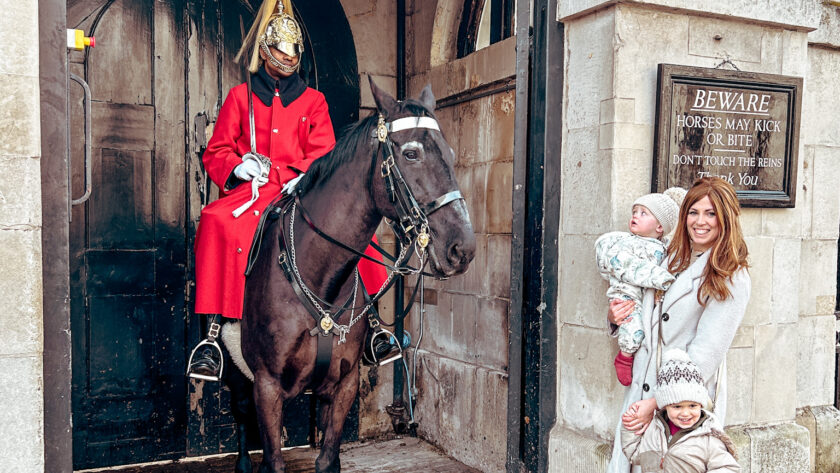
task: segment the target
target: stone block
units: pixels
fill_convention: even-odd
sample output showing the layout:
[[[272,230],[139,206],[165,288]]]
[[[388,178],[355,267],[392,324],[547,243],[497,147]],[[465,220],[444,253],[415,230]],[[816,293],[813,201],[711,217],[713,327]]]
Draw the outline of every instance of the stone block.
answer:
[[[393,431],[390,417],[387,413],[385,408],[393,402],[393,370],[389,364],[384,367],[373,367],[361,366],[361,370],[359,394],[360,411],[359,420],[359,437],[364,438],[378,438]]]
[[[820,239],[838,239],[838,222],[840,222],[840,192],[838,192],[838,184],[840,180],[840,148],[816,146],[813,149],[814,155],[813,168],[812,205],[813,213],[811,230],[813,238]]]
[[[808,473],[810,469],[809,438],[808,430],[801,426],[794,423],[785,423],[774,425],[744,429],[750,439],[750,472],[773,473]]]
[[[601,100],[615,96],[613,89],[613,70],[615,21],[613,9],[606,9],[565,25],[566,43],[570,46],[567,51],[567,58],[565,67],[566,89],[564,116],[565,127],[569,130],[593,126],[599,123],[599,104]],[[566,140],[564,145],[573,141]]]
[[[810,471],[813,473],[815,471],[814,464],[815,466],[816,446],[816,422],[809,408],[797,409],[795,422],[808,430],[810,439],[809,446]]]
[[[475,165],[463,168],[461,167],[456,167],[456,176],[466,203],[467,209],[474,232],[479,233],[488,233],[488,226],[487,222],[490,217],[487,210],[492,206],[488,204],[487,197],[488,172],[491,165]],[[510,214],[510,202],[508,208],[508,217]]]
[[[609,123],[600,126],[599,133],[599,149],[604,150],[610,149],[633,150],[642,150],[651,149],[653,133],[652,127],[647,125],[628,123]]]
[[[457,110],[456,114],[458,118],[458,127],[459,157],[465,165],[474,165],[478,163],[487,162],[491,160],[481,157],[482,149],[481,142],[483,135],[481,127],[475,125],[479,119],[479,103],[476,101],[469,101],[457,105],[453,107]]]
[[[726,418],[722,421],[727,425],[744,424],[749,422],[752,408],[754,361],[753,348],[731,348],[727,354],[727,401]]]
[[[804,29],[813,29],[819,26],[821,9],[818,3],[805,0],[792,0],[788,2],[776,2],[772,0],[762,0],[758,1],[742,0],[733,1],[725,0],[712,0],[700,3],[689,0],[641,0],[633,3],[640,5],[647,5],[662,8],[682,10],[691,13],[696,12],[707,16],[711,15],[744,19],[752,22],[778,24]],[[566,2],[560,2],[558,6],[557,17],[559,21],[567,21],[588,15],[616,2],[615,0],[573,0]],[[650,8],[633,7],[643,11],[650,11]]]
[[[433,359],[425,358],[418,386],[421,390],[417,410],[420,432],[423,437],[435,439],[435,443],[448,455],[468,465],[478,468],[482,471],[503,472],[504,468],[506,437],[506,426],[507,386],[503,373],[487,370],[446,358]],[[477,409],[476,406],[495,406],[491,409]]]
[[[508,234],[488,235],[487,250],[487,269],[484,271],[487,275],[488,280],[487,284],[488,292],[481,295],[492,297],[510,299],[510,265],[512,237]]]
[[[36,228],[41,226],[41,205],[40,190],[41,186],[40,163],[39,158],[0,156],[0,175],[15,177],[0,180],[0,224],[5,227]]]
[[[513,169],[513,161],[491,163],[487,169],[486,192],[486,232],[490,234],[511,233],[512,215]]]
[[[808,140],[803,143],[811,145],[836,146],[840,145],[840,137],[836,132],[836,127],[833,120],[826,120],[825,116],[831,116],[836,110],[840,109],[840,97],[828,88],[824,87],[805,87],[802,111],[802,132]],[[808,67],[806,77],[806,84],[818,84],[831,83],[840,73],[840,56],[835,50],[810,47],[808,51]]]
[[[816,44],[836,47],[840,46],[840,11],[833,4],[823,3],[820,24],[817,30],[809,32],[808,37],[808,42],[812,44]]]
[[[605,471],[610,460],[613,444],[602,439],[589,437],[566,428],[557,426],[550,432],[549,447],[549,456],[548,473],[601,473]]]
[[[780,74],[801,77],[805,76],[807,72],[808,62],[808,49],[807,32],[799,31],[786,30],[781,32],[782,46],[780,53],[778,56],[781,60]]]
[[[837,240],[802,240],[801,267],[807,269],[799,273],[799,315],[826,315],[832,312],[826,312],[824,307],[818,309],[818,301],[836,296],[836,279],[830,275],[836,274],[837,268]]]
[[[742,325],[751,326],[768,323],[771,303],[773,295],[772,290],[773,277],[772,272],[772,264],[774,239],[761,237],[745,237],[749,252],[751,287],[750,298]]]
[[[832,314],[820,316],[804,317],[800,318],[797,325],[798,341],[797,401],[797,407],[829,404],[833,403],[835,372],[835,319]]]
[[[15,269],[5,271],[4,277],[0,279],[0,292],[5,298],[4,310],[0,311],[0,325],[4,342],[0,346],[0,355],[40,353],[43,349],[42,333],[43,329],[42,308],[43,291],[42,284],[42,266],[41,233],[39,228],[25,228],[17,230],[4,229],[0,230],[0,261],[4,261],[4,267]]]
[[[785,239],[779,238],[774,240],[772,263],[772,301],[769,308],[770,322],[775,323],[795,323],[798,319],[798,313],[799,305],[797,288],[791,285],[791,281],[798,277],[800,273],[800,257],[801,241],[797,239]]]
[[[835,472],[840,471],[840,437],[840,413],[834,406],[829,405],[825,406],[814,406],[808,408],[813,416],[815,421],[815,441],[811,441],[814,445],[814,459],[813,466],[817,472]]]
[[[427,305],[424,320],[422,347],[423,351],[430,352],[438,356],[445,353],[455,343],[452,339],[453,324],[452,301],[452,295],[444,291],[438,291],[438,304],[435,306]],[[414,338],[413,343],[416,343],[416,337],[419,337],[420,331],[420,318],[412,315],[409,320],[409,330]]]
[[[813,234],[812,225],[813,206],[814,164],[814,146],[801,146],[799,169],[797,174],[796,205],[805,209],[801,214],[801,218],[802,238],[811,238]]]
[[[597,127],[569,131],[566,137],[561,165],[562,178],[564,183],[561,189],[562,232],[566,234],[599,234],[613,230],[612,213],[613,181],[612,176],[611,151],[597,151]],[[620,189],[615,193],[624,191]]]
[[[478,303],[478,311],[476,315],[475,348],[475,363],[485,368],[504,372],[508,370],[509,313],[509,301],[497,298],[479,298]]]
[[[26,77],[8,74],[0,74],[0,90],[4,91],[0,99],[0,128],[3,132],[4,138],[0,144],[0,156],[5,155],[24,157],[35,157],[40,156],[40,117],[38,77]],[[19,32],[16,27],[12,31]],[[34,63],[37,67],[37,57]]]
[[[447,400],[441,397],[440,380],[439,376],[440,370],[439,365],[440,357],[425,350],[420,350],[418,358],[416,386],[417,392],[417,402],[414,409],[415,419],[418,423],[418,433],[420,437],[427,439],[439,439],[441,426],[440,411],[441,404]]]
[[[476,250],[474,258],[466,272],[460,276],[454,277],[449,280],[448,290],[475,295],[489,295],[489,288],[488,265],[490,260],[490,256],[488,252],[488,235],[476,233]]]
[[[493,95],[490,102],[490,125],[493,129],[490,133],[490,148],[493,152],[492,155],[494,160],[508,160],[513,158],[514,139],[515,103],[515,90],[511,90]]]
[[[736,333],[732,343],[731,342],[730,348],[749,348],[754,346],[755,327],[751,326],[747,326],[742,324],[736,331]]]
[[[612,437],[619,417],[625,389],[616,380],[613,362],[616,351],[615,344],[604,330],[595,329],[567,324],[562,324],[559,328],[559,348],[558,359],[563,361],[558,374],[558,419],[563,419],[565,426],[578,431],[593,432],[597,437],[608,438]]]
[[[361,73],[360,76],[360,90],[361,94],[360,101],[360,107],[365,108],[375,109],[376,105],[369,85],[368,75],[372,76],[377,86],[382,90],[386,92],[394,98],[396,95],[396,81],[395,76],[377,75]]]
[[[802,238],[807,231],[802,227],[803,215],[806,211],[803,207],[797,206],[796,208],[778,209],[767,208],[762,210],[763,219],[762,222],[762,235],[770,237],[791,238]]]
[[[396,36],[396,22],[392,20],[396,16],[395,4],[387,2],[372,2],[367,6],[360,5],[358,9],[360,13],[348,18],[356,47],[356,51],[361,52],[358,56],[358,69],[360,73],[395,76],[396,50],[393,46]]]
[[[600,119],[599,123],[602,125],[612,123],[634,123],[635,119],[635,100],[631,98],[611,98],[600,101]]]
[[[732,441],[736,457],[741,469],[741,473],[751,473],[750,466],[751,461],[750,454],[750,439],[743,427],[737,427],[733,428],[726,428],[725,433],[729,436]]]
[[[18,356],[10,357],[0,356],[0,422],[6,435],[0,436],[0,471],[9,472],[34,473],[44,471],[44,440],[43,369],[41,353],[31,356]]]
[[[561,241],[559,285],[562,289],[559,295],[558,317],[561,322],[582,325],[600,330],[607,336],[607,323],[606,316],[608,308],[608,300],[606,296],[606,292],[609,286],[606,280],[602,278],[596,267],[594,252],[594,243],[597,237],[588,235],[582,236],[566,235]]]
[[[3,14],[0,18],[0,44],[5,45],[4,59],[0,65],[0,74],[8,74],[16,76],[26,76],[37,80],[39,63],[39,42],[38,6],[37,2],[27,1],[4,1],[3,6]],[[9,92],[4,89],[4,94]]]
[[[794,420],[795,414],[797,389],[796,388],[796,377],[798,361],[792,354],[797,353],[798,332],[796,324],[785,324],[783,325],[761,325],[756,327],[754,380],[753,391],[752,422],[776,422]]]
[[[762,54],[762,45],[761,41],[766,29],[758,25],[745,24],[739,21],[727,21],[715,18],[701,17],[691,17],[689,24],[689,54],[699,56],[714,58],[728,58],[735,62],[760,63]]]
[[[452,332],[449,343],[442,348],[444,348],[443,355],[449,358],[469,363],[474,363],[477,349],[476,344],[477,317],[478,311],[478,299],[471,295],[466,295],[452,294]]]
[[[646,9],[640,9],[620,3],[615,9],[615,32],[614,41],[615,67],[613,72],[615,85],[613,94],[618,97],[633,97],[636,101],[636,123],[653,125],[655,120],[655,85],[657,81],[657,64],[664,63],[695,65],[711,65],[708,58],[693,57],[688,54],[689,21],[690,17],[673,13]]]
[[[757,236],[761,236],[761,228],[762,214],[761,209],[751,208],[742,208],[742,212],[740,217],[740,221],[743,233],[746,237]]]
[[[634,150],[612,150],[604,153],[609,153],[609,158],[604,159],[612,159],[612,179],[614,192],[612,193],[611,228],[615,230],[627,231],[632,212],[632,203],[641,196],[650,193],[651,189],[652,162],[650,151]]]

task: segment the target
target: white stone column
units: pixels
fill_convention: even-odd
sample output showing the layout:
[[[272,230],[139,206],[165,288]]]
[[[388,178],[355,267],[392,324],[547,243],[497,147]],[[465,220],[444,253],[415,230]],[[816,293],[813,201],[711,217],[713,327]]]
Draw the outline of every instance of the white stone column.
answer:
[[[604,231],[625,229],[631,203],[638,196],[649,191],[651,182],[658,63],[706,67],[734,67],[746,71],[805,77],[805,95],[802,110],[796,209],[744,209],[742,221],[751,256],[752,296],[747,313],[728,355],[728,419],[744,471],[808,471],[813,462],[813,435],[795,422],[798,407],[830,405],[833,391],[833,320],[840,199],[836,183],[840,177],[840,141],[835,118],[840,107],[833,85],[840,70],[837,49],[809,47],[809,32],[831,29],[826,21],[828,9],[837,10],[813,0],[784,1],[724,1],[642,0],[635,2],[575,0],[561,3],[557,18],[565,24],[566,42],[562,200],[558,318],[558,419],[550,443],[550,471],[604,471],[625,389],[616,382],[612,361],[617,348],[606,332],[607,286],[594,269],[593,242]]]
[[[0,286],[3,302],[0,312],[0,429],[0,471],[42,472],[44,467],[43,419],[42,322],[41,202],[40,183],[40,129],[38,67],[38,3],[34,0],[0,0],[0,44],[4,45],[4,59],[0,63],[0,134],[3,138],[0,142],[0,259],[2,266]]]

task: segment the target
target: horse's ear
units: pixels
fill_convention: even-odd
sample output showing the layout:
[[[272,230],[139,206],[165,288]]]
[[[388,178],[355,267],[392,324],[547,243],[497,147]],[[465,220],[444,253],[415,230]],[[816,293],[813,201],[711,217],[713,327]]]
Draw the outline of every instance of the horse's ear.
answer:
[[[378,87],[371,76],[368,76],[371,89],[378,111],[384,115],[387,118],[391,112],[395,110],[397,106],[397,101],[387,93]]]
[[[436,100],[432,91],[430,84],[427,84],[421,92],[419,97],[419,101],[423,104],[430,110],[434,110],[436,106]]]

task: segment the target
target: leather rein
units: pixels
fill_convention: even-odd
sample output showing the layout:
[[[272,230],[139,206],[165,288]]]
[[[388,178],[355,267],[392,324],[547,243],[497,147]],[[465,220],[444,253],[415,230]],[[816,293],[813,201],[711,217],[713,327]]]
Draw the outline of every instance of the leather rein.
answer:
[[[431,242],[428,224],[428,217],[445,206],[464,197],[459,190],[447,192],[428,204],[422,205],[418,202],[403,176],[394,158],[394,144],[389,135],[400,131],[421,128],[440,131],[437,121],[433,118],[424,116],[412,116],[386,122],[380,113],[375,135],[379,143],[372,157],[371,178],[375,171],[376,163],[384,152],[379,175],[384,179],[386,192],[398,215],[394,221],[385,219],[401,243],[402,251],[394,258],[376,244],[375,248],[394,264],[384,263],[361,252],[332,237],[317,227],[300,201],[300,192],[293,191],[294,199],[289,199],[279,208],[284,216],[290,214],[290,226],[293,230],[294,210],[299,210],[300,215],[312,230],[323,239],[357,256],[386,267],[392,272],[373,298],[368,297],[368,292],[363,286],[364,305],[356,306],[354,302],[355,290],[343,304],[332,304],[309,291],[297,272],[291,257],[293,241],[287,241],[285,231],[281,231],[278,240],[280,251],[278,262],[301,302],[317,324],[309,334],[325,336],[332,334],[339,335],[339,343],[343,343],[349,330],[362,315],[369,312],[369,322],[371,326],[390,325],[383,322],[372,306],[395,284],[394,275],[418,274],[432,276],[422,271],[427,261],[425,257],[427,247]],[[414,244],[421,263],[418,269],[404,264],[406,252]],[[336,320],[346,311],[353,311],[362,309],[358,316],[353,318],[348,325],[339,325]],[[410,305],[397,316],[404,317],[410,309]],[[353,277],[359,280],[357,268]],[[416,295],[420,277],[413,293]],[[410,304],[415,300],[412,296]]]

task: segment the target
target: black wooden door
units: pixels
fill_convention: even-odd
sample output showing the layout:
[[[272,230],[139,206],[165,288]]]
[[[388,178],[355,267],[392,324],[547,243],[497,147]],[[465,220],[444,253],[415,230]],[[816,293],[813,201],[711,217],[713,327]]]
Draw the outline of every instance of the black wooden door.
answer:
[[[168,4],[151,0],[118,1],[68,1],[68,26],[79,26],[98,37],[96,49],[71,55],[70,72],[87,79],[92,92],[92,193],[87,203],[73,208],[71,227],[71,302],[74,468],[85,468],[179,457],[184,452],[186,382],[183,375],[185,330],[186,220],[184,162],[184,61],[179,10]],[[82,89],[73,86],[71,96],[71,150],[74,197],[82,193],[83,173]]]
[[[71,227],[71,302],[74,469],[143,462],[227,451],[235,447],[228,391],[216,383],[188,381],[184,374],[187,354],[201,336],[201,319],[191,314],[192,245],[201,205],[216,197],[218,191],[205,178],[199,159],[227,90],[243,80],[242,69],[232,61],[241,40],[242,25],[249,27],[253,13],[248,3],[234,0],[67,0],[67,24],[97,36],[97,46],[86,53],[75,52],[70,55],[70,71],[88,81],[92,94],[92,195],[86,203],[73,208]],[[339,1],[298,2],[308,39],[303,76],[326,94],[336,129],[358,118],[359,97],[358,76],[353,38]],[[82,89],[71,87],[70,116],[73,196],[84,193]],[[308,397],[291,400],[286,421],[290,445],[306,444],[311,422]],[[348,419],[346,438],[357,437],[358,418]]]

